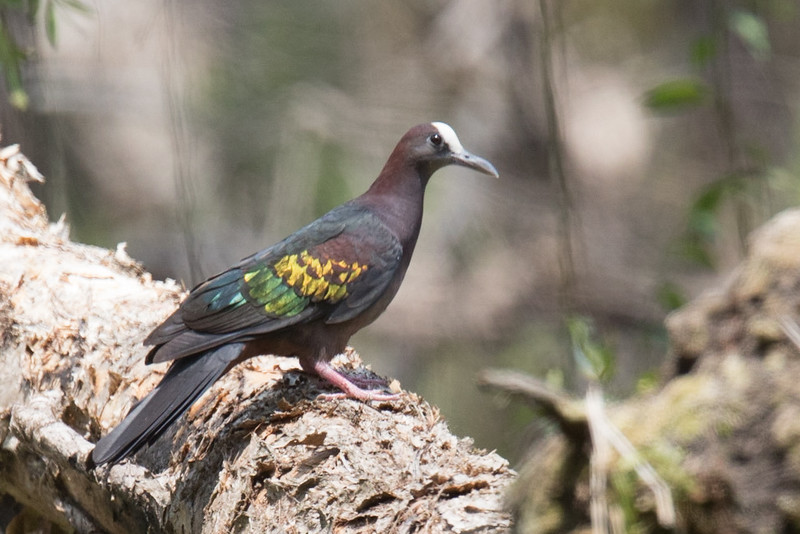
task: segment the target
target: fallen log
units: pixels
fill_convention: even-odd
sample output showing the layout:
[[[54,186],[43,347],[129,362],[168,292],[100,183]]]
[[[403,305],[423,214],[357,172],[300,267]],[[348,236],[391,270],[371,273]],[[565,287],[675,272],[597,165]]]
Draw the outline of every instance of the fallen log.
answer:
[[[400,401],[368,404],[352,400],[317,400],[320,383],[302,373],[294,359],[265,356],[246,361],[217,382],[165,436],[130,460],[96,469],[86,468],[93,442],[118,424],[133,404],[156,385],[168,365],[145,366],[142,338],[174,309],[185,293],[175,281],[156,281],[125,252],[124,244],[110,250],[70,242],[66,222],[49,223],[43,206],[31,193],[26,182],[40,176],[15,146],[0,150],[0,520],[9,532],[22,531],[32,524],[47,524],[81,532],[497,532],[510,528],[510,517],[502,508],[502,493],[515,476],[501,456],[475,449],[470,439],[453,436],[436,408],[409,392]],[[359,356],[351,351],[336,360],[339,365],[363,370]]]

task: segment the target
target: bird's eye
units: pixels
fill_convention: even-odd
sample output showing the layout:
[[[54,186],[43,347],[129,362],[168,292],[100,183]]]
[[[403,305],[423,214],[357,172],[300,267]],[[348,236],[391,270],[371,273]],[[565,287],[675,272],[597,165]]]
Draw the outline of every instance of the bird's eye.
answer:
[[[435,133],[431,135],[429,139],[432,144],[436,147],[441,147],[443,140],[442,136],[438,133]]]

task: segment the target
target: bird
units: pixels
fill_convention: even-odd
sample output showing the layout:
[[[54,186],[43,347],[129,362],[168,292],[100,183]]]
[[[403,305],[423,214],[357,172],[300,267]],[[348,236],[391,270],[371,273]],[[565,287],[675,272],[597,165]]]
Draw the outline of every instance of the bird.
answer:
[[[416,125],[401,137],[375,181],[362,195],[345,202],[276,244],[254,254],[194,287],[174,312],[142,341],[152,347],[145,359],[146,364],[173,362],[158,385],[131,409],[123,421],[97,442],[88,461],[94,466],[117,463],[158,438],[179,417],[219,378],[240,362],[263,353],[298,358],[303,371],[320,376],[341,391],[336,396],[368,401],[391,401],[400,395],[369,388],[368,381],[342,374],[329,363],[332,358],[344,351],[352,334],[374,321],[386,308],[398,290],[406,272],[420,232],[425,188],[433,173],[447,165],[460,165],[490,176],[500,177],[490,161],[466,151],[452,127],[440,121]]]

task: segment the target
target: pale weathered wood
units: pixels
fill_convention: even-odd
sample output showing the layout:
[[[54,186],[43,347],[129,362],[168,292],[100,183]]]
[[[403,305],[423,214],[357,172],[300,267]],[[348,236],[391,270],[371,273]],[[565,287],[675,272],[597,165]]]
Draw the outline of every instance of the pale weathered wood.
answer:
[[[10,148],[0,154],[0,491],[26,507],[9,528],[18,528],[24,517],[36,516],[68,530],[122,532],[471,532],[507,530],[510,516],[502,510],[502,494],[514,475],[502,457],[474,449],[470,440],[453,437],[436,409],[409,392],[398,402],[366,404],[350,400],[317,400],[317,381],[300,373],[293,359],[262,357],[241,365],[217,383],[167,435],[132,460],[91,471],[85,465],[93,442],[119,422],[132,404],[156,385],[166,365],[144,366],[143,337],[175,308],[184,294],[176,282],[156,282],[120,247],[114,251],[69,242],[66,223],[48,224],[43,206],[29,192],[26,181],[36,175],[17,152]],[[359,356],[351,353],[339,359],[342,365],[359,367]]]

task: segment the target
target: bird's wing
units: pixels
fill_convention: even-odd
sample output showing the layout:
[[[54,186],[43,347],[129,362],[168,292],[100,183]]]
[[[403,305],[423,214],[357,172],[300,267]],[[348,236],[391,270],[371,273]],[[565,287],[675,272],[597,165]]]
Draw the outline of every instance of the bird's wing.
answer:
[[[239,264],[195,287],[173,316],[151,334],[146,342],[157,343],[168,340],[185,327],[198,334],[239,338],[236,334],[251,336],[275,331],[304,321],[323,318],[330,323],[342,322],[355,317],[382,295],[400,263],[402,248],[397,239],[380,220],[368,211],[351,207],[343,207],[310,224],[276,245],[243,260]]]

